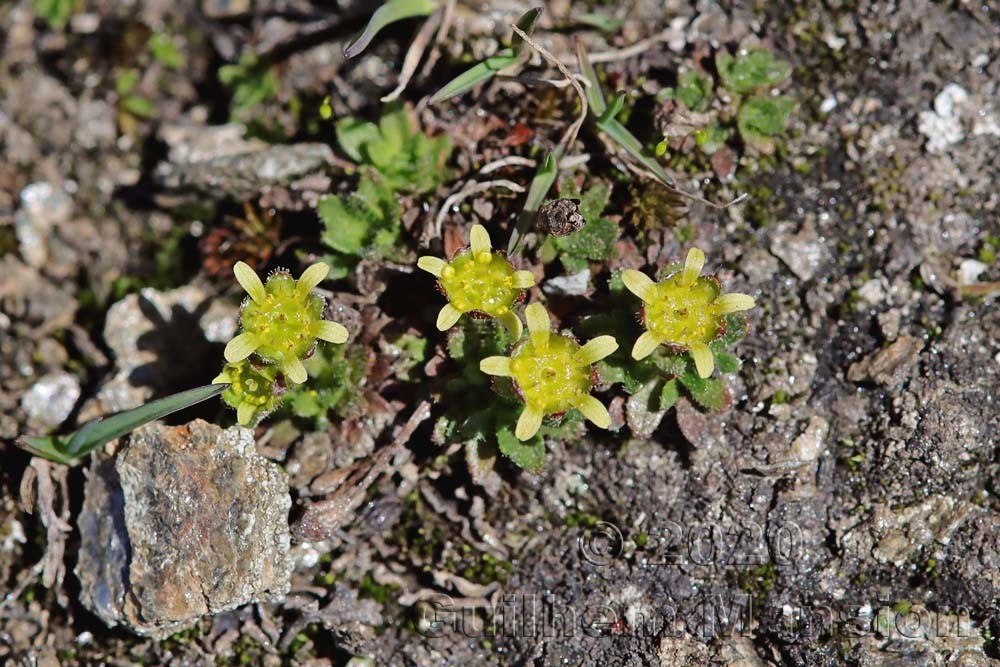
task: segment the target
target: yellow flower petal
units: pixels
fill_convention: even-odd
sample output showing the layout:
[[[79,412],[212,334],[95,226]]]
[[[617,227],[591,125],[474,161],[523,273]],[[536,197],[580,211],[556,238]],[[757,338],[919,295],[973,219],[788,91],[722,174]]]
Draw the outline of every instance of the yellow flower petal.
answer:
[[[287,379],[296,384],[303,384],[308,378],[306,370],[301,361],[295,357],[285,358],[282,364],[283,371]]]
[[[686,257],[680,280],[680,284],[687,286],[693,284],[700,275],[706,261],[705,254],[699,249],[695,247],[690,249]]]
[[[246,402],[241,402],[237,408],[237,420],[240,425],[248,426],[254,418],[256,410],[254,406]]]
[[[444,331],[452,327],[458,320],[461,317],[462,313],[449,303],[442,307],[439,313],[436,323],[438,330]]]
[[[262,303],[266,297],[266,292],[264,286],[256,272],[248,265],[244,261],[239,261],[234,265],[233,270],[237,281],[255,302]]]
[[[211,384],[228,384],[232,382],[232,379],[226,370],[223,370],[220,374],[215,377],[211,382]]]
[[[324,320],[315,324],[313,328],[313,335],[318,338],[333,343],[340,344],[345,343],[349,335],[347,328],[338,323]]]
[[[639,271],[632,269],[625,269],[622,274],[622,280],[627,289],[634,294],[644,302],[649,302],[655,300],[655,282],[645,274]]]
[[[472,252],[477,256],[484,252],[489,253],[492,249],[490,237],[486,229],[481,225],[476,224],[471,227],[470,234],[470,243]]]
[[[326,263],[321,262],[317,262],[308,267],[301,275],[296,284],[296,290],[300,296],[304,297],[308,294],[324,280],[329,272],[330,268]]]
[[[439,278],[440,278],[444,269],[447,265],[447,262],[440,258],[431,256],[421,256],[418,260],[417,265],[419,268]]]
[[[249,332],[245,332],[230,340],[226,346],[224,352],[224,356],[227,361],[233,363],[245,359],[257,349],[260,345],[260,339],[254,334]]]
[[[648,356],[659,346],[660,342],[654,335],[647,331],[642,334],[636,341],[631,352],[632,359],[640,360]]]
[[[530,271],[524,270],[519,270],[515,272],[513,280],[513,286],[520,289],[526,289],[535,285],[535,277]]]
[[[754,307],[755,301],[753,297],[749,295],[738,293],[731,293],[719,296],[712,304],[712,308],[719,314],[726,314],[748,310]]]
[[[540,303],[532,303],[525,309],[525,315],[529,332],[531,337],[532,343],[537,350],[543,350],[547,348],[551,326],[551,321],[547,311]]]
[[[543,417],[543,413],[538,408],[531,406],[526,406],[518,420],[515,430],[515,435],[520,441],[525,441],[533,437],[538,431],[541,425]]]
[[[714,354],[706,343],[691,343],[688,348],[694,360],[697,371],[700,377],[707,378],[711,376],[714,369]]]
[[[590,340],[577,351],[574,356],[574,360],[583,365],[590,365],[608,356],[618,349],[619,345],[615,338],[609,335],[604,335]]]
[[[495,376],[508,377],[512,376],[511,360],[509,357],[499,356],[492,356],[481,359],[480,366],[480,370],[484,373]]]
[[[605,406],[598,399],[588,394],[580,396],[573,405],[590,421],[596,426],[600,428],[607,429],[611,423],[611,418]]]
[[[519,317],[513,311],[509,311],[497,316],[497,318],[509,332],[514,339],[520,339],[523,330],[523,326]]]

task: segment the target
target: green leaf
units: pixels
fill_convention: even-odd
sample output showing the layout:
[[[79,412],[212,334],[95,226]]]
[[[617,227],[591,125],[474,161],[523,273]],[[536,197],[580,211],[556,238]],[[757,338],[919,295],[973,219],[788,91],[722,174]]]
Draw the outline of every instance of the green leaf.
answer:
[[[128,95],[134,90],[138,83],[139,79],[139,72],[133,69],[125,69],[118,72],[115,81],[115,86],[116,92],[119,97],[124,97]]]
[[[585,221],[584,227],[564,237],[550,237],[545,240],[557,254],[567,273],[575,273],[587,267],[589,261],[604,261],[614,258],[616,251],[615,245],[620,234],[619,224],[600,216],[610,199],[611,189],[607,183],[599,181],[590,187],[585,193],[581,193],[571,178],[565,178],[561,185],[561,196],[580,200],[579,210]]]
[[[620,93],[612,102],[610,106],[604,111],[598,120],[598,124],[605,123],[616,118],[623,108],[626,97],[626,93]]]
[[[155,59],[166,67],[173,69],[180,69],[184,63],[184,55],[178,48],[170,36],[164,33],[154,33],[148,40],[147,45]]]
[[[498,72],[513,66],[519,62],[520,58],[512,48],[507,48],[475,65],[453,79],[434,94],[429,100],[429,104],[436,104],[460,95],[493,78]]]
[[[512,430],[506,427],[497,428],[496,435],[499,451],[510,459],[518,466],[531,473],[537,473],[544,469],[546,451],[544,441],[540,436],[536,435],[527,441],[523,442],[517,439]]]
[[[720,338],[710,343],[710,347],[716,354],[732,347],[746,336],[746,316],[742,313],[738,312],[726,315],[726,331]]]
[[[368,365],[368,349],[357,345],[335,345],[323,344],[315,354],[304,362],[310,379],[308,384],[297,385],[286,391],[285,402],[293,414],[299,417],[313,419],[319,427],[327,424],[330,412],[342,417],[351,416],[363,400],[361,388]]]
[[[346,58],[352,58],[361,53],[381,30],[391,23],[410,18],[421,16],[428,16],[436,10],[438,6],[437,0],[388,0],[379,7],[371,16],[368,23],[359,37],[345,49],[344,54]]]
[[[570,274],[587,267],[588,261],[605,261],[613,258],[616,253],[616,242],[620,234],[620,229],[618,224],[606,218],[600,217],[586,221],[586,225],[581,229],[567,236],[553,238],[553,242],[560,253],[560,259]]]
[[[712,80],[693,69],[689,69],[679,76],[678,87],[665,89],[657,96],[658,100],[674,99],[680,102],[693,111],[703,111],[708,107],[712,94]]]
[[[729,90],[741,94],[748,94],[763,88],[774,86],[788,78],[791,73],[791,65],[787,62],[775,59],[770,51],[763,49],[753,49],[740,54],[738,58],[734,58],[725,51],[716,54],[716,67],[724,84]]]
[[[610,120],[598,124],[598,128],[606,134],[637,162],[656,176],[662,183],[674,187],[674,182],[655,158],[647,153],[639,140],[633,135],[618,120]]]
[[[732,402],[724,383],[716,378],[701,378],[693,369],[679,378],[680,382],[698,404],[709,410],[720,411],[727,409]]]
[[[339,147],[355,162],[363,162],[362,146],[379,139],[379,128],[373,123],[353,118],[343,118],[335,124],[335,133]]]
[[[363,216],[355,214],[349,209],[346,198],[336,195],[326,195],[321,198],[317,205],[317,211],[326,228],[322,238],[325,245],[343,253],[355,255],[360,255],[367,237],[369,225],[367,220]]]
[[[261,60],[252,52],[248,51],[243,53],[237,63],[219,67],[218,74],[220,82],[233,91],[230,107],[230,116],[238,116],[277,94],[280,84],[276,72],[267,62]]]
[[[692,362],[689,355],[685,353],[679,354],[665,351],[662,347],[657,349],[654,353],[647,358],[650,364],[656,367],[663,376],[672,378],[681,376],[688,372]]]
[[[725,143],[729,136],[729,130],[715,121],[709,125],[696,131],[694,135],[696,145],[706,154],[711,155],[720,149]]]
[[[219,394],[229,386],[228,384],[214,384],[200,387],[155,400],[137,408],[89,422],[73,433],[63,436],[25,436],[18,441],[19,446],[41,457],[68,465],[77,465],[82,457],[110,441],[120,437],[145,424],[196,404]]]
[[[134,116],[147,119],[152,117],[156,111],[155,106],[152,101],[144,97],[137,95],[132,95],[125,97],[122,101],[122,105],[124,109]]]
[[[386,251],[393,250],[399,235],[399,206],[394,194],[380,178],[364,175],[359,182],[357,191],[346,196],[334,195],[322,196],[317,205],[317,212],[325,227],[322,237],[323,243],[332,249],[344,254],[360,257],[370,248]]]
[[[410,108],[394,105],[389,108],[381,118],[378,125],[352,118],[341,119],[335,126],[338,142],[345,153],[357,162],[375,167],[388,187],[394,191],[420,193],[435,189],[448,175],[444,165],[452,150],[450,139],[445,133],[432,138],[419,131],[415,116]]]
[[[715,352],[715,361],[720,373],[736,373],[742,368],[742,361],[736,356],[726,352]]]
[[[66,25],[76,10],[77,0],[34,0],[34,6],[36,14],[46,22],[51,29],[62,30]]]
[[[661,391],[659,400],[660,404],[659,408],[664,411],[668,410],[674,406],[679,397],[679,390],[677,380],[670,380],[665,383]]]
[[[788,97],[757,97],[749,100],[742,105],[738,113],[737,126],[744,141],[764,151],[770,151],[773,147],[773,139],[785,131],[789,115],[794,107],[794,102]]]
[[[583,25],[594,28],[606,33],[613,33],[618,31],[624,23],[623,19],[596,13],[585,13],[575,17],[576,22]]]
[[[579,194],[580,202],[580,212],[587,221],[596,220],[604,211],[610,200],[612,190],[610,185],[603,181],[596,181],[586,192]]]

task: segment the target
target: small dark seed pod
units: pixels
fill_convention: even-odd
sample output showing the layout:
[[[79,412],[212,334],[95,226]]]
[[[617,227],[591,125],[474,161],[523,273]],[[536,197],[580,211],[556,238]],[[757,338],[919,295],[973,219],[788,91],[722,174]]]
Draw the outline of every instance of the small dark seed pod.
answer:
[[[574,199],[567,199],[563,198],[548,202],[541,207],[537,215],[537,223],[539,231],[559,237],[567,236],[583,228],[586,222],[579,209],[579,201]]]

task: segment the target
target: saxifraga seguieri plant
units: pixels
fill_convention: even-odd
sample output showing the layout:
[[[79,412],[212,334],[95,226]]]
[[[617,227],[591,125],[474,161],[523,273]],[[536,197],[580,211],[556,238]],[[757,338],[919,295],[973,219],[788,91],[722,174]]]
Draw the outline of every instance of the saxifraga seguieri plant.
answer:
[[[515,269],[504,253],[493,249],[488,232],[482,225],[473,225],[470,231],[470,246],[461,249],[449,262],[434,256],[421,256],[418,261],[418,267],[434,275],[448,302],[441,310],[437,318],[436,326],[441,332],[451,328],[463,314],[481,318],[497,318],[515,338],[520,337],[523,325],[512,309],[523,300],[525,290],[535,284],[534,275],[529,271]]]
[[[525,405],[515,428],[515,436],[522,441],[530,439],[537,433],[545,416],[558,416],[575,408],[599,428],[608,428],[612,421],[605,406],[590,393],[597,381],[594,364],[614,352],[619,345],[612,336],[599,336],[581,345],[571,336],[552,332],[549,314],[541,304],[533,303],[524,310],[529,334],[515,345],[509,357],[499,356],[487,357],[480,362],[480,370],[490,375],[511,378],[518,396]]]
[[[647,357],[661,344],[679,352],[690,352],[699,376],[705,378],[711,376],[715,366],[715,356],[708,344],[725,334],[726,314],[749,310],[755,306],[754,297],[739,293],[722,294],[720,281],[713,275],[700,275],[705,263],[705,255],[699,248],[691,248],[681,269],[656,283],[644,273],[630,269],[624,270],[622,277],[625,287],[642,301],[642,321],[647,330],[636,340],[632,350],[632,357],[637,360]]]
[[[273,272],[264,284],[252,268],[241,261],[233,267],[236,279],[248,294],[242,305],[240,316],[242,332],[227,344],[224,355],[228,363],[215,381],[229,383],[222,400],[237,410],[237,421],[244,425],[254,424],[279,405],[286,387],[292,384],[303,384],[307,379],[307,372],[302,361],[313,353],[319,339],[339,345],[347,341],[348,333],[344,325],[323,319],[325,300],[313,291],[329,272],[329,266],[318,262],[307,268],[296,281],[285,269]]]
[[[237,420],[242,425],[254,424],[279,405],[288,382],[304,382],[307,378],[301,359],[311,354],[318,339],[339,343],[347,341],[347,330],[341,324],[323,320],[324,300],[312,291],[325,277],[329,269],[325,264],[315,264],[306,269],[297,282],[286,270],[272,273],[265,285],[248,265],[239,261],[233,269],[237,279],[250,296],[241,309],[241,321],[244,331],[227,345],[225,355],[228,362],[212,383],[155,400],[133,409],[88,422],[71,434],[21,437],[16,444],[34,455],[70,466],[79,465],[87,454],[143,425],[221,394],[226,403],[237,410]]]

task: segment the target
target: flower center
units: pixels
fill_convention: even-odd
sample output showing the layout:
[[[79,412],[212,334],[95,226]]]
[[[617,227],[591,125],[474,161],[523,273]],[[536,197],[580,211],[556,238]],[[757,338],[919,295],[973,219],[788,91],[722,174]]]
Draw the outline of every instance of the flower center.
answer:
[[[569,410],[580,395],[589,393],[592,388],[591,368],[587,365],[581,365],[573,359],[574,355],[581,346],[566,336],[551,334],[546,349],[539,351],[529,339],[520,344],[512,354],[511,370],[513,378],[521,392],[526,404],[536,406],[546,414],[557,414]]]
[[[712,310],[711,305],[720,293],[720,288],[714,280],[704,277],[699,278],[690,286],[680,285],[680,273],[656,284],[656,298],[645,304],[644,316],[646,328],[662,342],[689,345],[696,342],[707,343],[716,338],[724,320]]]
[[[449,301],[453,307],[462,312],[481,311],[491,316],[499,316],[508,312],[522,291],[514,286],[515,269],[503,256],[492,252],[473,253],[470,249],[458,255],[442,270],[440,281]]]
[[[262,342],[255,352],[263,359],[272,362],[280,362],[286,358],[301,358],[309,351],[315,340],[312,331],[313,325],[322,319],[323,301],[320,297],[311,293],[303,298],[296,290],[296,281],[290,275],[281,273],[271,276],[265,285],[266,297],[262,304],[251,300],[246,303],[241,314],[241,322],[245,331],[256,334]]]

